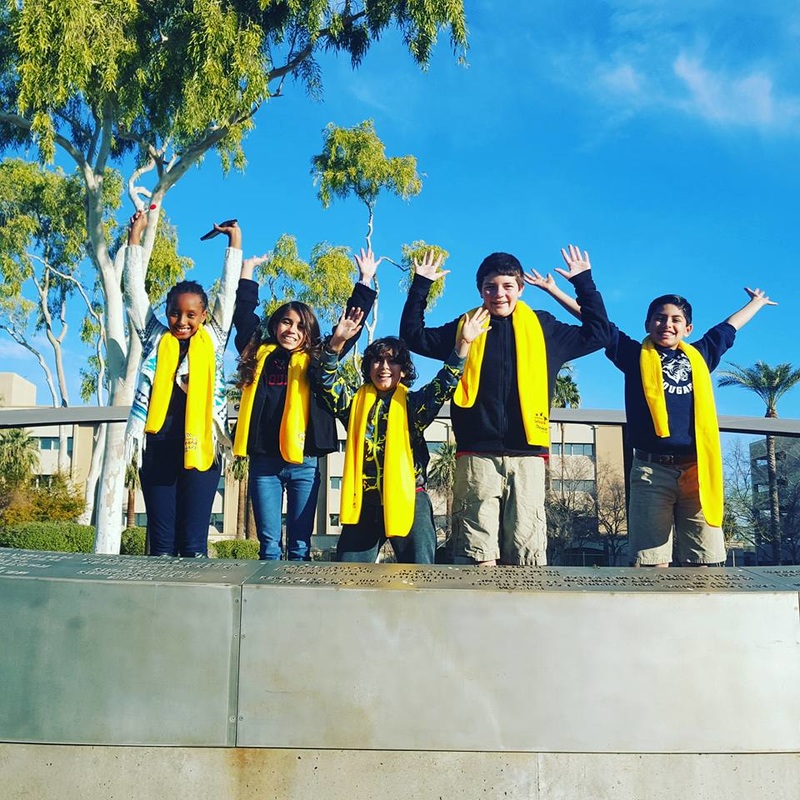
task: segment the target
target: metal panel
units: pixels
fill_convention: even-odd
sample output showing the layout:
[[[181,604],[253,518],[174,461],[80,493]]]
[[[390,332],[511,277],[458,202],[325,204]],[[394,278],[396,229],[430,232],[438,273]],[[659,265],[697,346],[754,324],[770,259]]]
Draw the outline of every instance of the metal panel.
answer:
[[[258,568],[258,563],[45,553],[0,550],[0,674],[0,739],[7,741],[124,744],[233,745],[235,737],[241,582]]]
[[[415,567],[398,565],[270,565],[244,585],[238,746],[467,751],[728,753],[800,750],[800,624],[797,593],[778,572],[761,570],[674,570]]]

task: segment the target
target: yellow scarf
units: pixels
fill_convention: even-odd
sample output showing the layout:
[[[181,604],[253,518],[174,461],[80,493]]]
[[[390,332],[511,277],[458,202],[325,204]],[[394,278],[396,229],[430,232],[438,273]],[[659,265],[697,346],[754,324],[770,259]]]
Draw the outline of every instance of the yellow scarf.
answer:
[[[191,338],[187,354],[190,379],[188,385],[185,418],[184,447],[184,465],[186,469],[208,470],[214,462],[215,453],[212,429],[212,415],[214,392],[215,357],[213,341],[202,325]],[[169,332],[165,332],[159,343],[155,371],[145,427],[145,433],[157,433],[163,426],[169,406],[180,358],[180,344],[178,339]]]
[[[522,301],[518,301],[512,316],[512,322],[516,346],[517,382],[527,443],[532,446],[550,447],[549,426],[549,404],[546,348],[541,325],[535,312]],[[472,342],[462,378],[455,390],[453,401],[459,407],[470,408],[474,405],[479,389],[481,372],[487,337],[483,335],[478,337]],[[460,319],[456,333],[456,344],[459,340],[463,325],[466,320],[466,315]],[[473,314],[477,309],[468,313]]]
[[[698,459],[698,477],[701,506],[708,524],[715,527],[721,527],[723,515],[723,485],[721,447],[710,372],[705,361],[697,349],[687,343],[679,342],[678,347],[687,357],[691,365],[694,394],[695,439]],[[643,340],[640,361],[641,378],[647,404],[651,414],[656,434],[661,439],[670,435],[663,381],[661,359],[649,336]]]
[[[407,536],[411,529],[414,516],[416,484],[407,413],[407,387],[399,383],[390,399],[385,442],[382,489],[383,499],[383,511],[386,537]],[[343,524],[355,524],[360,520],[363,492],[363,466],[367,423],[369,414],[377,399],[377,391],[373,385],[367,384],[359,389],[352,402],[346,442],[344,469],[342,481],[340,519]]]
[[[308,376],[310,360],[309,354],[303,351],[293,351],[290,357],[287,379],[287,390],[281,422],[279,438],[280,451],[283,459],[289,463],[299,464],[303,462],[306,433],[308,427],[311,391]],[[256,355],[256,367],[252,382],[243,388],[242,393],[233,451],[235,456],[247,456],[247,445],[256,390],[267,357],[277,348],[277,344],[261,344]]]

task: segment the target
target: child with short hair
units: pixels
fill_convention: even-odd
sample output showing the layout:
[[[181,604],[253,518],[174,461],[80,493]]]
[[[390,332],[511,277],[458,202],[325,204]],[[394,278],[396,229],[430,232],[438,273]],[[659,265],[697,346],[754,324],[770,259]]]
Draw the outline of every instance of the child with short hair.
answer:
[[[425,488],[428,452],[423,433],[435,418],[442,405],[451,397],[460,378],[471,343],[485,332],[489,314],[480,308],[465,319],[447,359],[434,379],[419,391],[407,391],[417,375],[407,345],[398,337],[386,337],[372,342],[365,350],[362,361],[363,386],[354,393],[347,383],[339,355],[346,342],[358,333],[364,314],[356,308],[343,315],[324,350],[317,378],[319,395],[347,427],[344,474],[342,482],[340,519],[343,525],[337,548],[337,560],[345,562],[374,562],[387,537],[399,562],[429,564],[435,561],[436,539],[431,503]]]
[[[625,376],[625,405],[629,446],[633,447],[633,463],[631,468],[628,524],[630,559],[635,566],[669,567],[673,554],[673,538],[679,564],[686,566],[724,565],[726,557],[722,527],[723,509],[723,487],[721,447],[710,373],[717,367],[723,354],[733,345],[736,332],[766,305],[776,305],[762,290],[746,288],[748,303],[691,344],[685,341],[693,329],[691,303],[679,294],[660,295],[649,304],[644,325],[647,335],[642,342],[631,338],[612,324],[606,355]],[[576,316],[581,316],[581,306],[557,287],[553,278],[533,272],[529,281],[551,294],[559,303]]]
[[[549,408],[557,373],[564,363],[602,348],[608,340],[608,322],[603,301],[592,280],[588,254],[571,245],[561,253],[568,268],[557,270],[573,284],[584,313],[581,326],[563,324],[546,312],[533,310],[521,301],[525,274],[519,260],[509,253],[493,253],[481,262],[475,278],[483,303],[482,308],[491,315],[491,327],[485,338],[471,348],[464,373],[451,403],[451,415],[458,451],[453,498],[454,563],[545,565],[547,544],[545,514],[545,460],[549,453]],[[400,333],[414,353],[443,359],[452,347],[465,316],[438,327],[426,327],[424,316],[428,293],[434,281],[448,273],[440,270],[441,260],[430,256],[414,264],[415,274],[401,317]]]

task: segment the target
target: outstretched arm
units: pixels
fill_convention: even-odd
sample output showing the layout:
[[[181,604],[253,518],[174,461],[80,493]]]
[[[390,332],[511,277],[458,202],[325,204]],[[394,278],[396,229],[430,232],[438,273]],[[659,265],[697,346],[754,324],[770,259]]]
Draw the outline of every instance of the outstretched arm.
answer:
[[[147,226],[147,214],[139,209],[129,220],[128,246],[125,251],[123,272],[124,278],[124,293],[129,320],[137,335],[143,343],[146,338],[146,329],[154,315],[145,287],[145,273],[141,243],[141,237]]]
[[[226,343],[233,320],[237,284],[243,270],[242,255],[242,232],[236,221],[232,221],[230,225],[220,225],[214,224],[214,229],[226,235],[229,243],[224,255],[223,272],[217,293],[212,307],[209,311],[209,317],[212,325],[217,327],[217,332],[222,344]]]
[[[757,288],[753,290],[749,288],[745,287],[745,291],[748,295],[750,299],[748,303],[725,320],[728,323],[738,331],[742,327],[751,320],[754,315],[765,306],[774,306],[778,304],[770,300],[763,290]]]
[[[529,273],[523,273],[523,277],[526,283],[541,289],[552,296],[560,305],[577,319],[581,319],[581,312],[580,307],[575,299],[562,290],[557,284],[550,272],[543,276],[532,268]]]

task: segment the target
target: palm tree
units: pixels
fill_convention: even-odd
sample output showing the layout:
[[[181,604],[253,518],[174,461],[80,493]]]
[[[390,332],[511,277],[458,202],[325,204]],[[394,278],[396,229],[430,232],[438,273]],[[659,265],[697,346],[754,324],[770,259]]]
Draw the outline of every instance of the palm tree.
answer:
[[[246,539],[247,520],[249,500],[249,457],[245,456],[236,456],[229,464],[229,468],[233,479],[237,481],[238,487],[237,519],[236,530],[236,539]]]
[[[32,436],[25,430],[21,428],[13,428],[0,432],[0,480],[9,488],[14,488],[31,479],[39,463],[39,444],[38,439]]]
[[[766,406],[765,418],[778,418],[777,403],[780,398],[800,381],[800,370],[787,363],[772,367],[762,361],[757,361],[755,365],[748,367],[732,364],[733,369],[718,373],[718,383],[720,387],[736,386],[750,390],[763,400]],[[766,439],[770,505],[770,532],[774,562],[777,566],[782,563],[782,551],[780,513],[780,504],[778,488],[775,437],[767,434]]]
[[[131,528],[135,526],[135,503],[137,490],[140,486],[139,471],[137,464],[137,459],[136,456],[126,467],[124,483],[127,492],[126,523],[126,528]]]
[[[573,368],[571,364],[564,364],[557,375],[554,389],[553,408],[579,407],[581,398],[578,387],[572,376]],[[561,481],[561,493],[563,499],[564,491],[565,465],[565,423],[559,423],[560,427],[561,441],[560,461]]]

